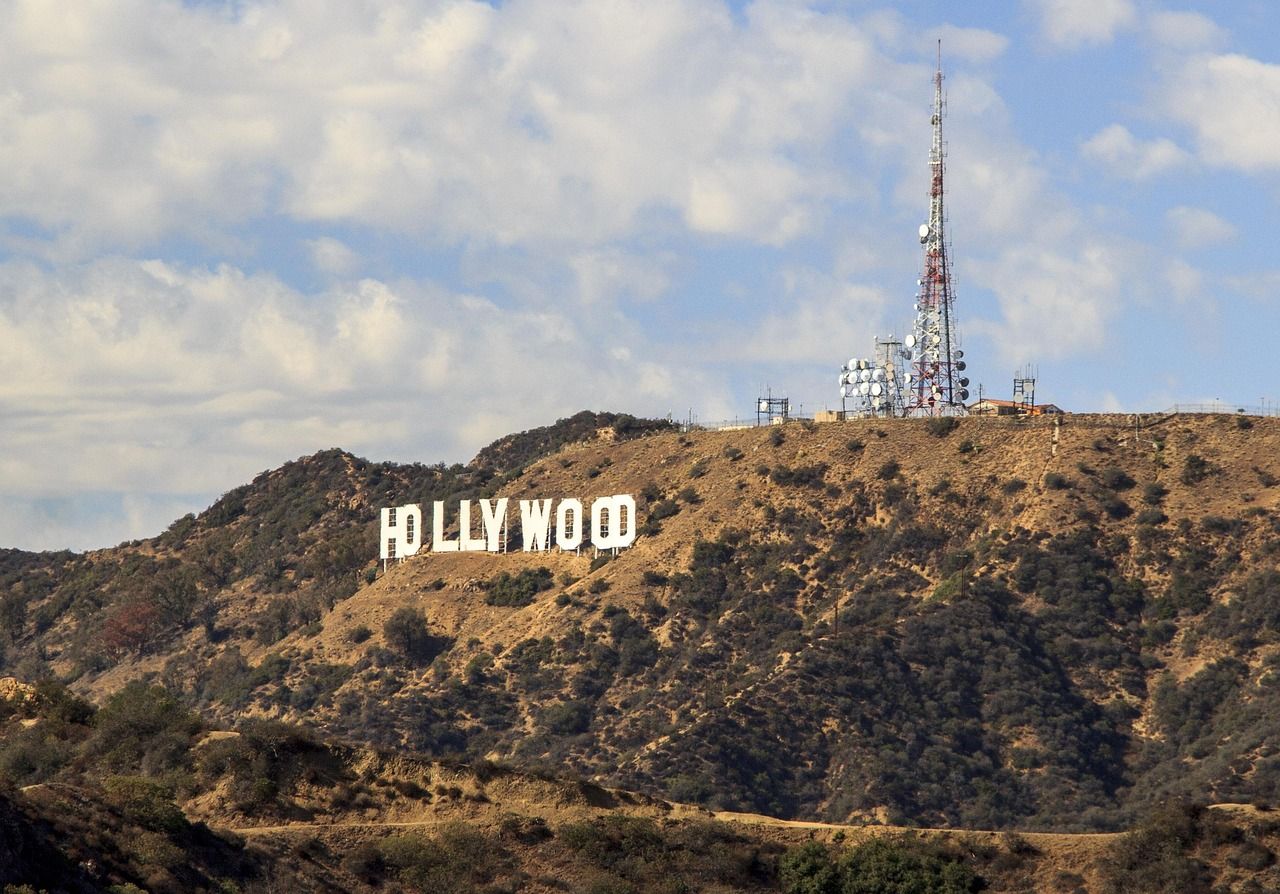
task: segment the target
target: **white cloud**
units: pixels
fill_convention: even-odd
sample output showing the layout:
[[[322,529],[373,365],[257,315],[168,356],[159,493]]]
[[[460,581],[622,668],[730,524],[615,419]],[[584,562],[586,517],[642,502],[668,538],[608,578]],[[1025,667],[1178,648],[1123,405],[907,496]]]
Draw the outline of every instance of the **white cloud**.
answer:
[[[1280,169],[1280,65],[1267,63],[1238,54],[1192,56],[1163,87],[1163,110],[1172,119],[1186,126],[1195,136],[1200,157],[1211,164],[1251,172]]]
[[[1116,176],[1139,180],[1163,173],[1186,164],[1190,158],[1186,152],[1166,137],[1145,141],[1138,139],[1124,125],[1112,124],[1101,130],[1082,145],[1082,153],[1086,157],[1105,164]]]
[[[1137,9],[1131,0],[1029,0],[1029,4],[1040,16],[1041,33],[1048,42],[1062,48],[1073,49],[1088,45],[1099,45],[1111,42],[1119,31],[1133,27],[1138,21]]]
[[[717,391],[694,361],[650,344],[617,315],[583,316],[542,310],[498,310],[490,301],[421,284],[364,280],[351,287],[304,295],[269,275],[250,275],[233,268],[189,269],[162,262],[112,259],[52,272],[25,263],[0,264],[0,412],[8,421],[0,431],[0,499],[19,502],[88,492],[144,495],[151,505],[172,508],[174,495],[216,494],[285,459],[329,446],[394,452],[397,458],[464,458],[490,437],[538,424],[581,406],[626,406],[636,412],[665,412],[682,404],[690,387],[712,396]],[[488,419],[485,425],[440,424],[456,419]]]
[[[1235,226],[1207,209],[1185,206],[1177,206],[1166,212],[1166,223],[1174,238],[1175,243],[1182,249],[1196,249],[1226,241],[1234,237],[1237,232]]]
[[[211,8],[128,0],[53,14],[45,3],[19,0],[0,11],[0,167],[0,213],[50,231],[61,253],[86,255],[105,245],[127,252],[176,233],[210,241],[235,223],[279,212],[304,221],[338,222],[431,236],[446,242],[606,242],[630,233],[657,210],[697,231],[783,244],[812,227],[814,209],[844,175],[824,153],[838,120],[856,115],[860,87],[886,84],[896,68],[878,55],[867,32],[848,19],[776,0],[753,3],[738,20],[720,3],[651,0],[608,3],[535,0],[495,7],[480,2],[414,0],[392,7],[300,0]],[[968,28],[954,33],[957,52],[981,56],[999,52],[1002,38]]]
[[[1088,242],[1066,252],[1057,246],[1032,245],[1009,248],[990,261],[975,261],[971,264],[997,298],[1004,318],[998,324],[979,320],[969,328],[989,337],[1006,363],[1021,363],[1028,357],[1051,360],[1100,350],[1108,340],[1108,325],[1121,309],[1122,285],[1132,273],[1133,260],[1120,248],[1095,242]]]
[[[942,41],[942,49],[946,59],[958,58],[977,63],[986,63],[994,60],[1003,54],[1008,47],[1009,39],[1004,35],[985,29],[945,25],[935,31],[934,36]]]
[[[305,241],[313,266],[319,271],[325,274],[339,277],[348,276],[360,266],[361,259],[357,253],[341,241],[330,237],[321,237]]]
[[[1211,19],[1199,13],[1187,11],[1157,11],[1149,14],[1146,19],[1148,29],[1157,43],[1174,50],[1195,50],[1220,45],[1227,39],[1227,33]]]

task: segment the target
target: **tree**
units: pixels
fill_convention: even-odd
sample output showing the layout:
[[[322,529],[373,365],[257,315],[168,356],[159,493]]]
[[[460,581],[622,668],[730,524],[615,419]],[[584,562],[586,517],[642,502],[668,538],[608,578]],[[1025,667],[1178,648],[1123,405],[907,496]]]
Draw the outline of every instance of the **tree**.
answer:
[[[406,657],[413,658],[419,655],[429,642],[429,631],[425,617],[420,610],[406,606],[397,609],[385,623],[383,629],[384,636],[389,645],[400,652]]]
[[[779,876],[785,894],[839,894],[839,873],[826,847],[819,842],[811,841],[785,853],[779,861]]]
[[[161,611],[152,603],[136,600],[119,605],[105,620],[102,628],[101,641],[109,654],[120,657],[131,652],[136,656],[141,656],[161,626]]]

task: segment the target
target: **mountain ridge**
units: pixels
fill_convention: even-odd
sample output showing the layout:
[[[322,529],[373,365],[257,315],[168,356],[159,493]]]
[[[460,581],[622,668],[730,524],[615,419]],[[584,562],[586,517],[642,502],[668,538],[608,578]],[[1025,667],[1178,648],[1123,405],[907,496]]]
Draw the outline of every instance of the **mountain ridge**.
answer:
[[[213,717],[267,716],[314,723],[329,734],[392,747],[578,773],[603,783],[706,806],[797,818],[999,828],[1119,828],[1166,794],[1193,793],[1219,800],[1270,798],[1267,704],[1273,620],[1268,613],[1277,494],[1268,446],[1280,433],[1272,420],[1219,416],[1086,417],[1059,421],[855,422],[600,439],[596,428],[540,459],[478,476],[468,467],[393,467],[327,451],[262,476],[156,540],[153,556],[112,554],[101,584],[41,584],[27,563],[7,592],[35,593],[15,651],[39,641],[51,666],[83,692],[105,695],[141,675],[166,683]],[[371,580],[376,506],[497,494],[518,497],[637,493],[643,535],[617,558],[564,554],[422,555]],[[183,591],[165,562],[181,555],[180,569],[197,569],[195,597],[207,596],[230,564],[210,618],[198,603],[170,637],[133,649],[110,622],[134,603],[118,593],[145,576],[147,598],[184,612]],[[403,607],[422,613],[425,650],[409,655],[383,629]],[[51,612],[66,592],[84,592],[73,611]],[[1211,748],[1211,735],[1234,737],[1239,750]],[[1264,772],[1229,771],[1240,760]],[[1191,759],[1190,774],[1169,770]]]

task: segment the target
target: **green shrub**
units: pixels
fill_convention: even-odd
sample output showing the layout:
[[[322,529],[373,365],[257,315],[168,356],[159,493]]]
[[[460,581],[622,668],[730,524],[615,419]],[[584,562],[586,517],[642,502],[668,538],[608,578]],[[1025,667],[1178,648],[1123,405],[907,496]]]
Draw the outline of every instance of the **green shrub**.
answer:
[[[108,802],[120,810],[125,817],[151,831],[172,832],[186,827],[187,823],[185,816],[175,802],[172,790],[147,778],[134,776],[111,776],[106,779],[104,786]]]
[[[821,488],[824,484],[824,479],[829,467],[824,463],[816,463],[811,465],[793,468],[780,464],[771,470],[770,477],[773,482],[780,486],[803,486]]]
[[[810,841],[786,852],[779,860],[779,878],[784,894],[840,894],[840,874],[826,846],[816,841]]]
[[[514,576],[507,572],[502,572],[484,584],[486,592],[485,599],[486,604],[498,606],[519,607],[531,604],[538,593],[551,589],[553,585],[553,575],[549,568],[541,567],[533,569],[524,569]]]

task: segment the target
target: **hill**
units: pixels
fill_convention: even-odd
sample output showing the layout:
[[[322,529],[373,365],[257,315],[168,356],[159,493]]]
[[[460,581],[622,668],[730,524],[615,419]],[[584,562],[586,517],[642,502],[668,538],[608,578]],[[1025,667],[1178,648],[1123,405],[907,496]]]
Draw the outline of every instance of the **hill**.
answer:
[[[30,681],[53,672],[99,702],[135,678],[159,682],[213,722],[229,726],[254,717],[298,722],[349,743],[578,777],[672,801],[802,820],[1065,832],[1123,829],[1169,798],[1268,804],[1277,798],[1277,534],[1280,423],[1233,416],[1069,417],[1057,428],[1051,420],[867,421],[722,432],[659,433],[622,441],[616,424],[592,427],[590,441],[495,449],[513,459],[446,468],[374,464],[331,450],[263,475],[155,539],[80,556],[6,553],[0,583],[8,672]],[[488,495],[583,496],[627,492],[639,495],[642,537],[618,557],[566,554],[427,554],[375,574],[377,506]],[[387,621],[406,607],[426,626],[409,634]],[[48,769],[9,775],[25,785]]]

